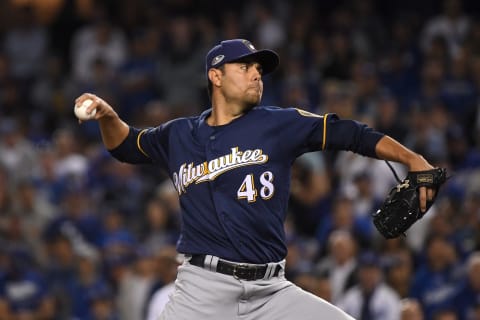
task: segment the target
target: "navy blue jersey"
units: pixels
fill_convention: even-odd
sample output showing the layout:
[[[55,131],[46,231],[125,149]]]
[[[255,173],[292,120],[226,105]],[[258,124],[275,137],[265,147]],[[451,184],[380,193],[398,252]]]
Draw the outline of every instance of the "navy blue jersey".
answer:
[[[289,194],[291,166],[296,157],[306,152],[325,149],[349,150],[369,156],[375,156],[375,146],[382,135],[353,120],[339,120],[335,114],[320,116],[293,108],[257,107],[225,125],[211,127],[205,120],[211,114],[211,109],[196,117],[177,119],[154,128],[142,130],[131,128],[129,138],[110,153],[120,160],[133,163],[152,162],[157,164],[168,172],[179,194],[182,213],[182,230],[177,246],[179,252],[193,254],[209,254],[233,261],[255,263],[264,263],[283,260],[287,253],[283,224],[286,212]]]

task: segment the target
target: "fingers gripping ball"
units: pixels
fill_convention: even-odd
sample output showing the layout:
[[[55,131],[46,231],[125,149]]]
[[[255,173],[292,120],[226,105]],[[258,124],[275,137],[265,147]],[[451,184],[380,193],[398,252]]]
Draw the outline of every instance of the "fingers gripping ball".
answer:
[[[420,209],[420,198],[418,189],[422,187],[435,189],[435,197],[440,187],[446,180],[446,169],[442,168],[437,168],[432,170],[412,172],[409,172],[406,178],[400,183],[396,187],[392,188],[385,201],[377,212],[373,214],[373,222],[379,232],[387,239],[394,238],[404,234],[410,227],[414,223],[424,215]],[[431,206],[435,199],[427,202],[427,211]]]
[[[74,108],[74,112],[76,116],[79,120],[90,120],[95,118],[96,110],[97,109],[93,109],[90,113],[87,113],[87,109],[93,102],[94,101],[90,99],[86,99],[80,104],[75,104]]]

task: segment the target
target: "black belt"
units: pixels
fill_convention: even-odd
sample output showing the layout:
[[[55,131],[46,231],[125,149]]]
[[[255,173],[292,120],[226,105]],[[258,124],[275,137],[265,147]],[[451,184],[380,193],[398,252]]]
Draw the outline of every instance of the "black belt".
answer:
[[[223,274],[230,275],[237,279],[245,280],[250,281],[262,279],[264,278],[268,267],[268,265],[257,265],[234,263],[219,259],[216,267],[215,271]],[[209,269],[208,266],[205,266],[205,259],[206,255],[192,255],[189,261],[190,264],[200,267],[204,268]],[[279,264],[277,264],[273,273],[270,277],[276,277],[279,273],[282,268]]]

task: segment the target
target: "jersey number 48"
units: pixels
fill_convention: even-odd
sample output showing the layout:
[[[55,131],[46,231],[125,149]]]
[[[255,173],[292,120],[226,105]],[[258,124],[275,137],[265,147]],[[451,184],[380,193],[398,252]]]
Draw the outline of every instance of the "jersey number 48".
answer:
[[[258,191],[255,187],[254,174],[249,174],[245,176],[245,177],[241,185],[237,191],[237,199],[247,199],[248,202],[255,202],[258,195]],[[274,177],[272,172],[268,171],[264,171],[260,176],[260,182],[261,186],[259,190],[260,196],[262,199],[267,200],[273,196],[274,192],[274,188],[273,181]]]

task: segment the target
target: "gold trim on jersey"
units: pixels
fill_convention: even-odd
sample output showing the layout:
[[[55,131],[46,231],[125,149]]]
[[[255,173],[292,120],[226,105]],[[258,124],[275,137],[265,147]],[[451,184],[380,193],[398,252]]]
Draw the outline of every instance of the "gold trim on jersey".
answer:
[[[137,147],[141,153],[145,155],[147,157],[149,157],[149,155],[145,152],[141,146],[140,141],[141,136],[144,134],[147,129],[142,130],[138,135],[137,138]]]
[[[323,135],[322,150],[324,150],[326,145],[326,136],[327,120],[328,114],[325,114],[323,118],[324,121],[323,126]]]
[[[321,118],[324,116],[316,114],[299,108],[295,108],[300,115],[307,117],[317,117]]]
[[[300,115],[307,117],[312,117],[323,118],[323,133],[322,150],[324,150],[326,145],[326,129],[328,113],[324,115],[320,115],[304,110],[299,108],[295,108]]]

